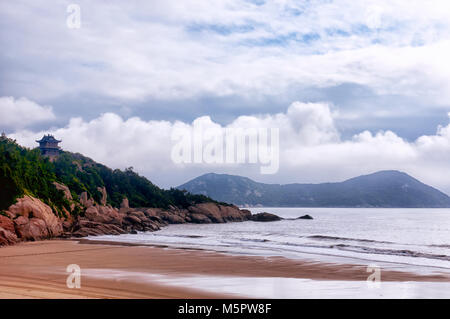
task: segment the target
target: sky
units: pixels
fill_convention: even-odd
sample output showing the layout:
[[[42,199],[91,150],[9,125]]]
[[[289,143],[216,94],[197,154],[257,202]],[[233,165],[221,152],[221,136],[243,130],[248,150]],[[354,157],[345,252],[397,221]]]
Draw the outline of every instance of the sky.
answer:
[[[370,1],[330,0],[316,1],[264,0],[67,1],[0,1],[0,129],[26,147],[37,147],[35,141],[48,132],[63,140],[62,149],[84,154],[113,168],[123,169],[129,166],[161,187],[177,186],[201,174],[211,172],[243,175],[262,182],[277,183],[338,181],[384,169],[402,170],[450,195],[450,11],[450,2],[446,0]],[[174,163],[171,157],[173,130],[178,127],[194,128],[199,126],[220,129],[256,127],[280,128],[279,169],[276,174],[260,174],[259,165],[243,164]],[[79,28],[69,27],[72,16],[71,3],[79,7]]]

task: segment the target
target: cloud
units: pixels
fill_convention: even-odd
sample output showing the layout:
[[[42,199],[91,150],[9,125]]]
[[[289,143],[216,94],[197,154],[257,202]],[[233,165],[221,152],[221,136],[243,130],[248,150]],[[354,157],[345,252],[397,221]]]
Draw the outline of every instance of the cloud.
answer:
[[[8,96],[0,97],[0,126],[4,129],[11,130],[24,128],[36,123],[49,122],[56,118],[54,114],[51,106],[42,106],[23,97],[18,99]]]
[[[59,127],[49,130],[63,140],[62,146],[68,150],[81,152],[113,167],[132,166],[162,186],[177,185],[196,175],[212,170],[247,175],[266,182],[316,182],[338,180],[380,169],[401,169],[450,192],[449,182],[444,178],[449,170],[448,124],[432,131],[448,112],[450,96],[450,19],[450,3],[446,0],[435,0],[431,6],[420,0],[402,1],[380,0],[357,1],[347,0],[299,1],[283,0],[265,1],[217,0],[213,1],[177,0],[139,2],[78,0],[81,10],[81,29],[68,29],[66,23],[68,1],[61,0],[50,4],[42,0],[31,2],[18,0],[0,3],[0,79],[0,96],[26,96],[29,100],[2,97],[0,124],[9,129],[20,142],[30,146],[43,134],[34,124],[54,119],[53,108],[41,105],[52,105],[58,115],[64,114],[70,121],[62,128],[67,119],[57,118]],[[173,165],[170,160],[171,132],[177,126],[194,127],[201,124],[216,127],[278,127],[280,131],[280,172],[275,176],[260,176],[257,169],[240,165],[231,166]],[[175,121],[180,113],[189,120]],[[403,132],[415,130],[406,140]],[[140,117],[123,118],[116,113],[132,117],[140,112]],[[289,101],[305,101],[294,103],[284,111]],[[228,121],[217,122],[219,116]]]
[[[311,103],[293,102],[285,112],[270,114],[261,114],[237,117],[229,124],[225,126],[216,123],[208,116],[200,117],[190,123],[178,121],[145,121],[136,117],[125,119],[113,113],[106,113],[95,119],[88,121],[78,118],[71,119],[67,126],[49,131],[62,141],[62,148],[74,152],[80,152],[113,168],[123,168],[131,166],[158,184],[165,187],[178,185],[199,174],[212,171],[239,174],[261,181],[275,183],[336,181],[384,169],[395,169],[404,171],[427,183],[450,193],[450,181],[447,176],[450,169],[450,124],[439,127],[434,135],[424,135],[411,142],[407,141],[391,131],[381,131],[374,133],[367,131],[360,132],[348,139],[342,139],[335,124],[335,107],[327,103]],[[181,128],[193,129],[201,126],[224,130],[228,128],[279,128],[280,136],[280,171],[275,175],[259,175],[259,165],[239,164],[174,164],[171,158],[171,150],[174,143],[171,139],[173,130]],[[37,144],[33,141],[45,132],[36,132],[21,130],[12,135],[19,142],[31,147]]]
[[[379,93],[427,97],[430,105],[448,105],[450,76],[447,60],[450,50],[450,9],[447,1],[435,1],[431,7],[422,1],[370,1],[362,3],[347,0],[331,1],[269,1],[259,4],[246,1],[215,1],[207,2],[173,0],[160,3],[87,2],[79,1],[82,14],[82,29],[69,29],[64,24],[66,1],[61,1],[58,5],[41,3],[26,7],[22,2],[2,2],[2,19],[8,34],[2,34],[1,40],[8,49],[2,56],[2,63],[7,69],[3,77],[8,79],[5,89],[38,99],[74,94],[94,93],[129,101],[141,101],[149,98],[168,99],[183,99],[204,95],[226,96],[230,95],[257,96],[282,94],[292,86],[321,88],[346,83],[365,85]]]

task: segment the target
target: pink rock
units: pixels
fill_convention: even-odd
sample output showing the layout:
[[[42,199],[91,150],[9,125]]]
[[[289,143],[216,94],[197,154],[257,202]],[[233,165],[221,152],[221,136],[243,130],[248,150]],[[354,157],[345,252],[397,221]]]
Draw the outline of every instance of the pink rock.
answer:
[[[88,198],[87,192],[82,192],[80,196],[79,200],[81,204],[82,205],[87,208],[88,208],[94,205],[94,200]]]
[[[0,215],[0,227],[3,228],[3,229],[14,233],[15,232],[14,223],[12,219],[2,215]]]
[[[102,199],[101,197],[100,203],[102,206],[106,206],[107,200],[107,195],[106,188],[104,187],[97,187],[97,189],[102,195]]]
[[[122,220],[122,218],[119,214],[117,210],[109,206],[92,206],[88,208],[87,208],[85,212],[85,217],[89,220],[94,222],[110,224],[115,224],[120,225]]]
[[[121,208],[129,208],[129,202],[127,198],[123,198],[121,205]]]
[[[0,228],[0,246],[6,245],[10,245],[15,243],[18,242],[18,239],[14,231],[12,232],[1,227]]]
[[[14,222],[17,235],[22,238],[26,238],[35,240],[43,238],[54,237],[61,235],[63,231],[62,222],[59,218],[54,215],[52,210],[48,205],[37,199],[29,196],[25,196],[22,198],[18,199],[17,203],[8,208],[8,212],[15,217]],[[19,228],[20,234],[18,231]]]
[[[53,182],[53,183],[57,189],[63,191],[64,193],[65,198],[70,201],[74,200],[73,199],[69,188],[65,185],[57,182]]]

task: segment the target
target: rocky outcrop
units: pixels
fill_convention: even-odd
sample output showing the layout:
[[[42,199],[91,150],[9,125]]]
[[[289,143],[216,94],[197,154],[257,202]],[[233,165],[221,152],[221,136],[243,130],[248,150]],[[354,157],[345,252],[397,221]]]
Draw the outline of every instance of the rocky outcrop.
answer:
[[[25,240],[36,240],[60,236],[63,232],[62,221],[55,215],[50,207],[38,199],[29,196],[25,196],[17,200],[17,203],[9,207],[7,213],[12,219],[14,223],[15,232],[18,238]]]
[[[196,222],[203,223],[208,222],[217,223],[232,222],[249,220],[251,213],[247,210],[240,210],[235,206],[227,206],[214,203],[202,203],[188,208],[192,222]]]
[[[298,219],[303,219],[312,220],[313,218],[313,217],[307,214],[308,215],[304,215],[297,218]]]
[[[118,210],[109,206],[103,206],[95,205],[87,208],[85,212],[85,217],[89,220],[95,222],[103,223],[108,224],[115,224],[120,226],[122,223],[122,219],[118,212]]]
[[[0,227],[0,246],[9,245],[10,245],[14,244],[18,242],[18,239],[15,233],[4,229],[5,228]]]
[[[81,205],[87,208],[92,206],[93,204],[94,206],[94,201],[93,199],[89,199],[88,196],[87,192],[82,192],[79,198],[80,202]]]
[[[259,222],[263,222],[278,221],[282,219],[278,216],[270,213],[264,212],[256,214],[252,215],[251,216],[251,220]]]
[[[154,231],[159,230],[163,226],[169,224],[160,217],[153,216],[145,211],[131,209],[125,213],[123,219],[123,227],[127,232],[144,231]]]
[[[14,223],[11,217],[7,217],[7,216],[0,215],[0,227],[4,229],[5,230],[12,232],[15,232]]]
[[[10,217],[5,217],[7,216],[0,215],[0,246],[5,245],[10,245],[15,243],[19,240],[18,239],[15,233],[14,223]]]
[[[69,189],[66,185],[57,182],[53,182],[53,183],[56,188],[56,189],[60,190],[64,192],[64,196],[67,200],[72,201],[73,199],[73,198]]]
[[[82,195],[82,203],[86,205],[85,208],[84,216],[80,217],[73,223],[71,227],[67,227],[68,232],[64,235],[69,237],[71,233],[74,237],[80,237],[102,235],[116,235],[126,233],[134,233],[138,231],[152,231],[159,230],[160,227],[167,224],[161,217],[155,216],[161,211],[157,209],[142,209],[130,208],[126,197],[123,201],[120,209],[114,208],[109,205],[105,205],[107,201],[107,194],[105,188],[98,188],[102,195],[101,203],[97,204],[84,193]]]
[[[107,235],[116,235],[128,233],[121,228],[113,224],[108,224],[90,221],[85,219],[80,219],[74,226],[73,232],[70,235],[74,237],[84,237],[88,236]]]
[[[56,188],[64,193],[64,197],[70,204],[70,209],[72,212],[75,208],[75,207],[77,204],[73,199],[72,195],[69,188],[65,185],[57,182],[53,182],[53,184]],[[63,215],[67,217],[70,217],[71,214],[70,213],[66,208],[63,208]]]
[[[129,208],[129,202],[127,198],[123,198],[121,205],[121,208]]]
[[[135,233],[139,231],[155,231],[169,224],[194,223],[220,223],[251,220],[251,213],[247,210],[241,210],[235,206],[229,206],[212,203],[204,203],[191,206],[186,209],[178,208],[172,206],[166,209],[156,208],[130,208],[128,204],[128,200],[124,199],[120,209],[118,210],[109,206],[104,206],[95,204],[86,208],[84,217],[79,218],[78,222],[72,230],[75,236],[94,236],[100,234],[117,234],[117,229],[105,225],[114,225],[127,233]],[[89,204],[90,202],[86,197],[85,199]],[[96,225],[96,230],[92,225]]]
[[[102,194],[102,198],[100,199],[100,203],[101,205],[106,206],[107,199],[107,195],[106,188],[104,187],[97,187],[97,190]]]
[[[63,215],[52,211],[51,207],[36,198],[28,196],[18,199],[17,203],[9,207],[5,215],[0,215],[0,245],[6,245],[13,244],[19,241],[28,240],[32,241],[57,237],[81,237],[103,235],[118,235],[126,233],[136,233],[140,231],[156,231],[169,224],[194,223],[215,223],[238,222],[251,220],[258,221],[268,221],[281,220],[278,216],[267,213],[253,215],[247,210],[241,210],[237,207],[232,205],[224,205],[216,203],[201,203],[184,208],[180,208],[171,206],[165,209],[159,208],[129,208],[128,198],[123,199],[120,209],[107,205],[107,193],[105,188],[97,188],[102,195],[100,203],[95,202],[85,191],[79,197],[79,203],[74,201],[68,187],[62,184],[55,183],[55,187],[64,192],[65,198],[72,203],[71,209],[77,206],[77,210],[82,212],[78,215],[65,211]],[[59,218],[56,214],[63,217]]]

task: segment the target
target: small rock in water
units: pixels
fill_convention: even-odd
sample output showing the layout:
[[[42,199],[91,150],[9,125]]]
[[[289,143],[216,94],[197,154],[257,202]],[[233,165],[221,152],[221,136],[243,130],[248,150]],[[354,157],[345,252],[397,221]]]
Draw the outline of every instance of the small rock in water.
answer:
[[[278,221],[282,219],[278,216],[270,213],[264,212],[256,214],[255,214],[251,216],[251,220],[261,222],[263,222]]]
[[[314,218],[309,215],[303,215],[303,216],[296,218],[299,219],[308,219],[312,220]]]

